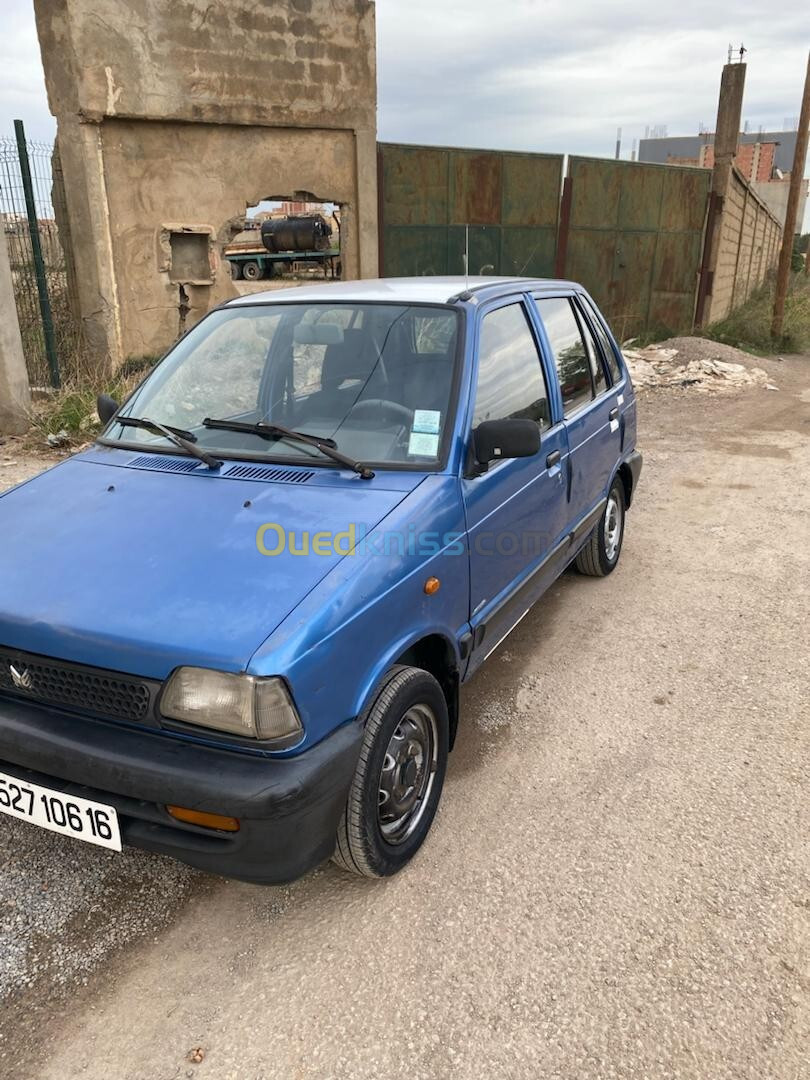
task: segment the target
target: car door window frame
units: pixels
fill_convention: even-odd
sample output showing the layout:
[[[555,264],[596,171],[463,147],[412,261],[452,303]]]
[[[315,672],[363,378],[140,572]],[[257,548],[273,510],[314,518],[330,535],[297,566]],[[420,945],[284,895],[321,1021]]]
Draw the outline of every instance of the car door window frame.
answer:
[[[593,349],[594,363],[601,365],[604,382],[601,389],[597,389],[593,368],[591,365],[591,379],[593,394],[592,400],[597,400],[612,389],[612,379],[607,360],[603,355],[601,344],[598,339],[584,313],[584,307],[574,293],[572,306],[578,323],[585,348],[590,357],[587,338],[589,338]]]
[[[577,294],[576,298],[578,307],[587,323],[591,328],[594,338],[603,356],[604,364],[610,386],[614,388],[625,382],[626,376],[625,366],[622,361],[620,350],[616,348],[609,328],[593,300],[586,294]],[[613,369],[609,357],[604,354],[602,337],[612,352],[614,361],[619,373],[618,378],[614,377]]]
[[[591,407],[601,399],[601,393],[597,395],[593,378],[593,373],[588,359],[588,365],[592,395],[591,399],[579,405],[571,412],[566,415],[562,395],[562,390],[554,352],[547,332],[538,301],[555,299],[567,300],[572,310],[572,314],[580,332],[580,336],[587,356],[587,345],[582,332],[582,324],[578,316],[578,306],[575,302],[576,293],[572,292],[557,291],[553,292],[536,292],[531,294],[532,305],[542,336],[545,351],[552,370],[559,403],[559,416],[561,420],[569,421]]]
[[[473,423],[477,397],[481,339],[484,319],[495,311],[508,306],[519,305],[526,319],[527,327],[538,355],[538,365],[545,389],[549,408],[549,425],[540,429],[541,441],[562,419],[558,381],[555,372],[551,378],[547,361],[545,340],[538,327],[538,320],[531,293],[519,292],[500,297],[485,305],[476,313],[473,341],[473,358],[466,414],[463,427],[465,451],[461,464],[461,475],[471,479],[470,463],[473,450]],[[481,475],[491,475],[511,459],[503,459],[491,463],[488,472]]]

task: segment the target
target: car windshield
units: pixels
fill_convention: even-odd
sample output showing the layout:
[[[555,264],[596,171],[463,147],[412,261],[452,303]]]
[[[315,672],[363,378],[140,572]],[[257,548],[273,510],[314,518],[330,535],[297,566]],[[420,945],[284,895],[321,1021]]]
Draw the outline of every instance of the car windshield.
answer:
[[[181,340],[120,411],[120,416],[150,421],[152,426],[111,422],[104,434],[105,441],[118,441],[149,449],[169,449],[174,444],[153,425],[184,431],[204,451],[235,456],[302,459],[318,464],[335,465],[318,447],[276,432],[244,430],[246,425],[277,425],[327,441],[344,455],[361,462],[428,467],[438,462],[450,410],[458,331],[458,312],[448,307],[323,302],[238,305],[214,311]],[[227,430],[228,420],[239,430]]]

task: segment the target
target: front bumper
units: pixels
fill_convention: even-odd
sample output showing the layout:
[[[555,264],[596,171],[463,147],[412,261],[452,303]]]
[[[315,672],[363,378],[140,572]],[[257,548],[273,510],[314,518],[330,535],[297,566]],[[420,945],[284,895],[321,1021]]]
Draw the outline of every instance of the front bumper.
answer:
[[[295,880],[330,856],[360,750],[363,729],[357,721],[344,724],[324,740],[296,757],[273,758],[199,745],[161,733],[78,716],[19,701],[0,699],[0,770],[54,789],[115,806],[124,843],[169,855],[202,870],[258,883],[275,884]],[[178,822],[165,811],[167,803],[237,818],[241,825],[238,833],[223,833]]]

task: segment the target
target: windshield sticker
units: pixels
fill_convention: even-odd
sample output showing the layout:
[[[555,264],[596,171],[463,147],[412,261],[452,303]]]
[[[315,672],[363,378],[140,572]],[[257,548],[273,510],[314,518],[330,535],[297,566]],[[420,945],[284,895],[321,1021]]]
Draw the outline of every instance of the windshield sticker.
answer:
[[[439,436],[436,434],[412,431],[410,437],[408,451],[409,455],[420,456],[427,456],[436,457],[438,450]]]
[[[414,413],[414,418],[411,432],[429,434],[438,434],[440,429],[441,412],[432,410],[420,410],[416,409]]]

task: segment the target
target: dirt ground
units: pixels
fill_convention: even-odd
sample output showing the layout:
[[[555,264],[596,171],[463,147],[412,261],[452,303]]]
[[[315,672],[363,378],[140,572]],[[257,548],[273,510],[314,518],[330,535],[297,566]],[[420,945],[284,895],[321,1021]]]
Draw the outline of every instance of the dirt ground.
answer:
[[[412,867],[386,883],[354,880],[328,865],[288,888],[266,889],[205,877],[134,851],[123,860],[19,827],[0,850],[0,878],[20,882],[8,912],[36,910],[43,889],[58,913],[62,892],[69,896],[70,918],[40,919],[14,970],[26,972],[0,1006],[0,1074],[16,1080],[167,1080],[184,1076],[222,1080],[503,1078],[753,1080],[810,1079],[810,713],[808,687],[810,560],[810,358],[760,361],[778,392],[757,387],[721,397],[670,388],[641,396],[638,439],[645,463],[619,569],[603,582],[567,573],[495,653],[466,690],[461,731],[434,831]]]

